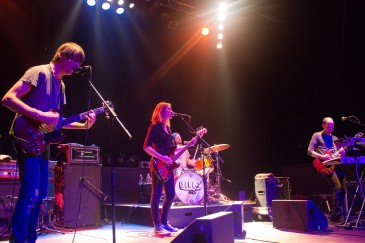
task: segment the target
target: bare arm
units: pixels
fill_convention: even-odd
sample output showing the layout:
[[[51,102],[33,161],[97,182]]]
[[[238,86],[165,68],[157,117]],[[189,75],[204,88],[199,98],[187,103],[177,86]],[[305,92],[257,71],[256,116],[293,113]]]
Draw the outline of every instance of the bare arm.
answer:
[[[88,116],[87,120],[83,123],[78,122],[74,122],[70,124],[64,126],[61,128],[68,129],[88,129],[92,127],[96,120],[96,115],[92,110],[88,115]]]
[[[59,115],[58,113],[50,111],[44,112],[31,107],[24,103],[21,98],[32,90],[33,86],[32,85],[22,81],[18,81],[18,82],[14,84],[4,96],[2,99],[2,104],[12,111],[25,116],[29,117],[34,120],[49,125],[55,125],[58,123]]]

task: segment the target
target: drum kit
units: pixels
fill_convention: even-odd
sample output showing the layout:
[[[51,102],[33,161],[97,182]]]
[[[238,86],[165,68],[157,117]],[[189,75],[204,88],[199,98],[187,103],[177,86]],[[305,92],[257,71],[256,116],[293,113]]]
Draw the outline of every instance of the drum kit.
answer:
[[[220,144],[209,147],[203,150],[203,156],[196,159],[195,158],[194,169],[184,170],[175,182],[175,191],[177,199],[181,202],[185,204],[192,205],[196,205],[201,203],[204,199],[204,189],[203,178],[205,175],[208,179],[207,181],[208,185],[207,189],[208,197],[208,202],[213,202],[225,197],[220,193],[221,186],[220,181],[221,183],[222,174],[220,168],[218,159],[213,159],[212,154],[218,157],[218,152],[228,149],[231,146],[228,144]]]

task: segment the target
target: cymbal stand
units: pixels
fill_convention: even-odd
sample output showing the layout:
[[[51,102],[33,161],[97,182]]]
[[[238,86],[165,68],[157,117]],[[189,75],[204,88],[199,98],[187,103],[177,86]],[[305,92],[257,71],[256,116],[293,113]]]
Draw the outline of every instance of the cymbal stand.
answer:
[[[219,157],[218,151],[215,151],[214,154],[216,158],[216,166],[217,170],[216,175],[216,182],[217,184],[215,189],[216,195],[215,195],[218,199],[219,200],[224,199],[224,197],[221,193],[221,186],[222,180],[224,180],[230,183],[232,182],[228,179],[224,178],[220,167],[220,162],[224,162],[222,158],[221,160],[221,157]]]
[[[216,166],[217,170],[216,175],[216,184],[217,182],[215,190],[216,195],[215,196],[219,199],[217,200],[221,199],[221,181],[222,173],[220,167],[219,161],[217,160]],[[217,156],[218,156],[218,151],[214,153],[216,157]]]

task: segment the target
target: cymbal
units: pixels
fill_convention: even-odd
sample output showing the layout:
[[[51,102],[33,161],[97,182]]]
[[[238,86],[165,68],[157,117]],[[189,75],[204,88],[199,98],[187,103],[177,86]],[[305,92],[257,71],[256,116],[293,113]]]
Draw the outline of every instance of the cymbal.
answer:
[[[206,148],[204,149],[204,153],[207,154],[209,154],[213,152],[211,151],[217,152],[225,150],[229,148],[231,146],[228,144],[218,144],[220,145],[216,145],[209,147],[212,149]]]

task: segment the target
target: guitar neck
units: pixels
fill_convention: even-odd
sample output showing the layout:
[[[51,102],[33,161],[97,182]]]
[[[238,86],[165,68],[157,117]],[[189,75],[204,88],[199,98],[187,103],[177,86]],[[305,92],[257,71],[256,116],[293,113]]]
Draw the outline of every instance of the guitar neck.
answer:
[[[190,140],[188,144],[187,144],[176,154],[172,157],[172,160],[175,161],[190,147],[193,143],[193,139],[191,140]],[[198,138],[198,135],[194,137],[194,138]]]
[[[87,118],[90,111],[89,111],[67,118],[66,118],[60,121],[58,125],[60,129],[63,126],[70,124],[74,122],[80,121],[85,119]],[[96,115],[101,113],[104,112],[104,107],[100,107],[92,110]]]

